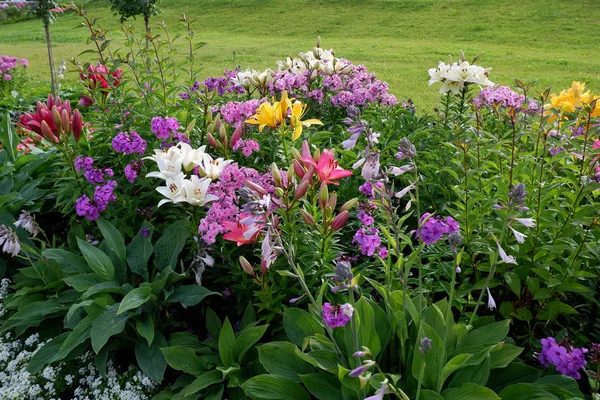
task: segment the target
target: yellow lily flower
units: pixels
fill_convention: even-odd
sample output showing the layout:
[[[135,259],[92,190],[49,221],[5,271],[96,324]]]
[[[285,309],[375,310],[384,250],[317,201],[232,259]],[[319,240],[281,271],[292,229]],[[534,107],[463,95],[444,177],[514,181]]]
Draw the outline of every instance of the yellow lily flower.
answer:
[[[592,102],[599,97],[589,91],[585,92],[585,83],[574,81],[569,89],[561,91],[558,95],[554,94],[551,95],[550,103],[545,105],[545,109],[554,109],[559,110],[560,113],[571,113],[576,111],[576,109],[592,103]],[[600,101],[598,101],[595,107],[590,116],[600,116]],[[550,121],[556,120],[556,116],[552,115]],[[546,115],[550,114],[551,112],[547,110]]]
[[[245,121],[245,123],[259,125],[259,131],[262,132],[265,126],[276,129],[283,123],[285,123],[287,112],[291,105],[291,101],[287,95],[287,91],[284,91],[280,101],[271,103],[267,102],[262,103],[258,108],[255,114]]]
[[[287,115],[288,110],[291,106],[291,101],[288,96],[287,91],[283,91],[281,98],[279,102],[275,102],[274,105],[276,112],[277,117],[280,124],[285,122]]]
[[[292,136],[292,140],[297,140],[301,136],[303,127],[309,127],[312,125],[324,125],[321,121],[317,119],[310,119],[302,121],[302,118],[306,112],[307,106],[299,101],[295,101],[291,108],[290,125],[293,129]]]

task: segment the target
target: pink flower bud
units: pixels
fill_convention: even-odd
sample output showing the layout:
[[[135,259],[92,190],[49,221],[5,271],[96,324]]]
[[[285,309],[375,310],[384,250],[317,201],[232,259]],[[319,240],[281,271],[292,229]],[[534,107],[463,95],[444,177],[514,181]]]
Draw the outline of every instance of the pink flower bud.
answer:
[[[340,229],[345,225],[348,220],[349,216],[349,212],[347,211],[342,211],[341,213],[336,216],[333,220],[331,224],[331,227],[332,231],[336,231]]]
[[[72,128],[73,135],[75,140],[79,142],[81,135],[83,127],[82,118],[81,114],[79,110],[75,110],[73,114],[72,123],[71,130]]]
[[[294,159],[293,162],[293,168],[295,173],[299,178],[303,178],[305,174],[305,172],[304,168],[298,160]]]
[[[239,259],[240,264],[242,269],[249,275],[253,277],[255,276],[255,273],[250,263],[242,256],[240,256]]]
[[[309,183],[306,181],[304,181],[300,183],[296,189],[295,195],[294,196],[294,200],[296,201],[305,196],[309,187]]]
[[[78,104],[80,106],[86,107],[87,106],[91,106],[95,103],[94,102],[92,98],[88,96],[82,95]]]
[[[241,137],[242,132],[242,128],[241,126],[237,128],[236,128],[230,140],[230,147],[232,147],[233,149],[234,146]]]
[[[72,129],[70,121],[70,116],[66,109],[63,108],[62,112],[61,113],[61,123],[63,130],[66,135],[70,134]]]
[[[251,181],[247,180],[246,179],[245,184],[249,189],[250,189],[256,192],[260,195],[262,196],[266,196],[268,193],[264,188],[257,184]]]
[[[300,209],[300,213],[302,218],[305,223],[312,227],[316,227],[316,224],[314,219],[312,215],[307,212],[306,210],[302,209]]]
[[[207,140],[211,147],[212,147],[216,149],[220,148],[218,143],[212,135],[211,133],[207,133]]]

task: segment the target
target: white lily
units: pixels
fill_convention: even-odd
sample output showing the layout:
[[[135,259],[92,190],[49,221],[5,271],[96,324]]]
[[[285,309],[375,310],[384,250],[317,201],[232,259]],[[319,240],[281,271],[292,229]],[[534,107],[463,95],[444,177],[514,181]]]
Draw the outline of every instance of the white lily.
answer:
[[[233,162],[232,160],[224,160],[223,158],[213,159],[210,155],[205,153],[202,162],[195,161],[196,164],[200,166],[202,175],[213,180],[219,179],[221,173],[225,167]]]
[[[208,178],[202,179],[195,175],[192,175],[191,179],[187,179],[183,180],[184,201],[194,206],[201,206],[209,202],[214,201],[219,199],[219,197],[212,194],[208,194],[208,189],[212,180]]]
[[[184,190],[183,191],[185,178],[182,172],[181,172],[173,177],[166,178],[165,186],[157,187],[156,190],[166,198],[161,200],[158,204],[158,207],[166,203],[172,202],[175,203],[187,201]]]

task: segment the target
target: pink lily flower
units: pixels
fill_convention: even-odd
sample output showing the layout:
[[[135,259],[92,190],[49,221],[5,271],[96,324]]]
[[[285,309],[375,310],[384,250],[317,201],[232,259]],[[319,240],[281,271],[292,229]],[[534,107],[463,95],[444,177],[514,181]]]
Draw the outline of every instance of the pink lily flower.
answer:
[[[312,165],[315,169],[320,181],[326,184],[330,184],[339,185],[339,182],[335,182],[335,181],[352,175],[352,172],[341,168],[338,163],[334,158],[332,151],[328,149],[324,149],[320,155],[318,155],[318,159],[313,158],[310,154],[307,141],[303,142],[302,154],[302,158],[301,160],[308,169]]]
[[[223,223],[224,228],[231,231],[223,235],[223,239],[236,242],[239,247],[245,244],[253,243],[257,238],[260,232],[262,227],[255,223],[249,224],[244,224],[240,222],[233,222],[227,221]],[[240,216],[240,221],[244,219],[248,215],[242,214]]]

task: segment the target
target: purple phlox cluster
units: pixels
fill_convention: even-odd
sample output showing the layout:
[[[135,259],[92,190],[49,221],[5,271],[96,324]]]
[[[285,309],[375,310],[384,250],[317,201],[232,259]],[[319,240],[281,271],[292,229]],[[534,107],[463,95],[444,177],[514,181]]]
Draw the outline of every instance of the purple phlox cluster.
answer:
[[[197,81],[191,86],[188,88],[188,92],[178,94],[178,97],[188,101],[191,97],[191,94],[196,93],[204,93],[212,91],[216,91],[218,95],[223,96],[223,95],[232,93],[243,94],[245,91],[243,87],[235,85],[232,79],[237,77],[237,71],[224,70],[223,77],[210,77],[201,82]]]
[[[374,219],[372,215],[371,215],[367,212],[363,210],[360,210],[357,214],[357,218],[360,220],[363,225],[368,226],[372,225],[374,223]]]
[[[253,152],[257,152],[260,151],[260,147],[259,143],[251,139],[243,140],[245,139],[238,139],[232,148],[235,151],[241,151],[242,154],[247,157],[251,156]]]
[[[367,69],[363,64],[357,66],[353,66],[349,73],[345,74],[339,76],[342,82],[338,89],[339,91],[330,98],[331,103],[336,107],[340,107],[347,108],[351,105],[363,107],[371,103],[378,103],[387,106],[391,106],[397,104],[398,100],[388,92],[389,88],[388,83],[377,80],[374,73],[369,73]],[[333,79],[328,84],[337,86]]]
[[[111,168],[101,169],[93,166],[94,160],[90,157],[76,157],[75,162],[75,167],[77,171],[84,170],[84,177],[92,184],[96,184],[103,183],[107,177],[114,177],[114,172]]]
[[[170,136],[172,132],[176,132],[180,129],[180,125],[175,118],[171,117],[162,118],[157,116],[152,119],[151,124],[151,129],[157,138],[165,140]]]
[[[92,221],[98,219],[101,212],[105,211],[110,202],[116,201],[116,196],[113,194],[118,182],[111,180],[105,184],[96,186],[95,189],[93,199],[91,199],[85,194],[78,198],[75,205],[76,212],[79,216],[83,216]]]
[[[327,302],[323,304],[323,316],[326,323],[330,328],[335,328],[345,326],[351,320],[354,310],[354,308],[348,303],[341,305],[332,305]]]
[[[237,222],[240,214],[240,210],[238,206],[239,202],[237,191],[244,187],[246,180],[248,180],[258,184],[270,193],[273,193],[275,188],[270,173],[266,174],[260,174],[256,170],[249,168],[241,168],[236,164],[230,164],[224,168],[220,175],[219,180],[210,185],[208,193],[218,196],[219,200],[210,203],[210,207],[206,215],[200,222],[198,230],[203,240],[208,244],[215,243],[217,235],[226,233],[228,230],[223,226],[224,222]]]
[[[379,236],[379,230],[374,227],[369,227],[367,228],[360,228],[356,233],[354,237],[352,242],[360,247],[361,254],[368,256],[372,256],[379,248],[381,244],[381,240]]]
[[[308,92],[306,96],[307,96],[307,98],[311,99],[319,103],[320,104],[322,104],[324,98],[324,94],[323,90],[318,89],[314,89],[314,90]]]
[[[133,183],[140,173],[141,167],[143,164],[143,160],[139,160],[139,161],[128,164],[124,169],[124,172],[125,176],[130,183]]]
[[[3,80],[8,81],[12,80],[15,72],[19,66],[26,68],[28,65],[28,60],[24,58],[20,59],[16,57],[12,57],[7,55],[2,55],[0,58],[0,74]]]
[[[376,188],[383,190],[385,185],[381,182],[374,182],[368,181],[363,184],[364,185],[359,186],[359,191],[369,198],[369,199],[373,199],[375,198]]]
[[[433,244],[440,240],[445,235],[449,235],[453,232],[459,230],[459,224],[451,217],[442,218],[439,216],[432,216],[429,212],[422,215],[420,222],[421,226],[419,230],[420,231],[417,236],[428,246]]]
[[[300,74],[290,71],[282,71],[280,72],[276,72],[272,81],[268,84],[271,95],[275,95],[284,91],[287,91],[291,96],[301,92],[307,92],[309,80],[311,73],[310,71],[306,71],[299,73]]]
[[[137,132],[133,131],[129,134],[124,132],[121,132],[113,138],[112,142],[112,146],[115,151],[119,153],[123,153],[128,155],[134,153],[144,154],[146,147],[146,142]]]
[[[495,86],[490,86],[482,89],[478,96],[473,101],[477,107],[488,106],[500,106],[508,108],[515,107],[513,108],[520,109],[525,100],[525,96],[513,91],[510,87],[497,85]]]
[[[566,150],[562,147],[551,147],[549,150],[550,155],[553,156],[554,156],[562,152]]]
[[[266,100],[264,99],[255,99],[242,102],[234,101],[224,104],[220,109],[221,115],[226,123],[237,128],[243,125],[244,121],[246,120],[256,113],[258,106]]]
[[[581,377],[579,370],[584,369],[586,365],[585,355],[589,351],[585,348],[575,348],[566,339],[562,342],[557,342],[553,337],[542,339],[542,351],[538,356],[539,361],[545,368],[549,364],[554,365],[561,374],[569,376],[576,379],[580,379]]]

